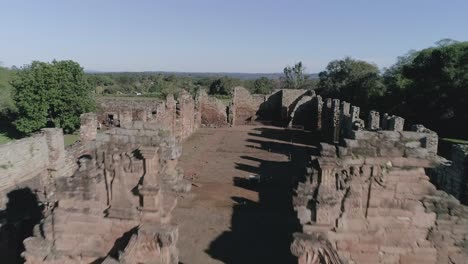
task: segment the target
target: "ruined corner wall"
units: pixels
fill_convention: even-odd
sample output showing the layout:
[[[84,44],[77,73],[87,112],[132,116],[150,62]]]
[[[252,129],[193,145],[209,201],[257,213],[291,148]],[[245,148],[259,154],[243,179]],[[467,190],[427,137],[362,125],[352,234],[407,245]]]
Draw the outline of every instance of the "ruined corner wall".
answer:
[[[465,263],[468,256],[467,235],[468,207],[462,205],[454,198],[432,184],[437,181],[458,181],[456,190],[446,185],[447,190],[457,191],[461,195],[458,188],[465,188],[462,178],[467,151],[458,148],[454,150],[454,158],[458,165],[436,169],[431,181],[425,171],[438,165],[437,147],[439,142],[437,134],[421,125],[413,125],[410,131],[405,131],[403,118],[371,111],[367,115],[367,123],[360,118],[359,108],[335,99],[327,99],[323,102],[318,95],[313,101],[315,118],[311,119],[317,130],[321,131],[325,141],[333,144],[322,143],[320,157],[311,157],[305,178],[299,181],[293,203],[304,232],[295,234],[295,240],[291,247],[292,253],[298,257],[298,263],[307,263],[308,259],[318,258],[318,263],[391,263],[400,264],[423,263]]]
[[[381,115],[379,112],[371,111],[368,113],[361,113],[360,107],[352,105],[350,103],[337,99],[327,98],[324,100],[319,95],[312,99],[313,114],[311,118],[313,123],[313,129],[321,132],[324,141],[332,143],[339,143],[341,139],[350,137],[353,130],[360,130],[377,131],[381,130],[398,131],[404,131],[404,120],[403,118],[385,113]],[[366,116],[365,120],[360,118],[362,116]],[[422,125],[419,129],[426,129]]]
[[[453,145],[451,151],[451,159],[450,161],[443,158],[438,166],[428,171],[432,181],[439,189],[443,190],[452,195],[466,205],[468,205],[468,145]]]
[[[173,95],[168,95],[165,101],[149,98],[110,98],[102,97],[97,100],[98,108],[97,116],[99,123],[107,125],[125,128],[131,128],[134,122],[141,122],[158,124],[158,126],[169,131],[180,141],[184,140],[199,128],[201,121],[200,107],[199,102],[194,100],[192,96],[185,91],[181,91],[177,96],[177,101]],[[110,125],[110,119],[112,119],[112,123]]]
[[[41,223],[41,228],[35,227],[34,235],[24,240],[25,250],[23,256],[29,264],[44,263],[55,264],[64,263],[77,264],[93,262],[97,259],[105,259],[102,263],[123,263],[148,262],[173,264],[178,262],[177,240],[178,234],[177,226],[171,222],[171,213],[177,202],[178,193],[190,191],[191,183],[183,179],[183,172],[177,165],[181,152],[181,146],[169,131],[161,128],[158,124],[139,121],[132,121],[127,128],[114,128],[96,133],[96,116],[92,113],[83,114],[80,132],[82,136],[80,141],[66,148],[64,154],[65,164],[62,171],[51,179],[54,196],[53,210],[48,211]],[[190,120],[180,119],[176,126],[191,126]],[[109,254],[116,250],[122,251],[119,255]],[[179,107],[180,116],[185,109]],[[63,150],[63,136],[61,140]]]
[[[228,107],[215,97],[208,96],[205,90],[201,90],[199,94],[197,99],[199,103],[200,107],[200,116],[201,118],[200,123],[205,126],[212,127],[225,127],[229,125],[228,114]]]
[[[236,87],[234,90],[232,107],[233,119],[232,124],[237,125],[250,124],[256,121],[265,122],[272,122],[276,124],[284,126],[289,125],[298,125],[304,127],[308,127],[308,121],[305,116],[310,114],[309,110],[305,111],[304,105],[308,105],[313,97],[315,97],[315,93],[312,91],[300,89],[281,89],[273,91],[272,93],[267,95],[257,94],[252,94],[246,89],[242,87]],[[295,114],[300,112],[293,121]]]
[[[282,89],[281,92],[281,120],[286,121],[284,122],[289,122],[291,118],[291,116],[298,107],[305,102],[303,102],[299,103],[299,102],[304,95],[308,94],[309,90],[299,89]]]
[[[262,95],[252,95],[248,90],[243,87],[234,87],[232,107],[233,107],[233,116],[232,125],[242,125],[252,123],[256,120],[257,116],[257,112],[259,111],[261,104],[266,101],[266,96]]]
[[[304,263],[308,257],[315,255],[322,260],[316,263],[390,263],[401,264],[424,263],[465,263],[468,256],[468,248],[466,244],[468,213],[468,207],[461,205],[457,200],[436,188],[429,180],[424,169],[435,166],[436,157],[430,144],[420,144],[435,135],[433,132],[418,127],[417,131],[357,131],[356,144],[343,147],[322,143],[320,157],[311,160],[304,182],[300,182],[296,190],[297,195],[294,199],[294,206],[304,233],[295,235],[295,240],[290,249],[299,258],[297,263]],[[393,153],[385,153],[380,151],[394,149]]]
[[[40,131],[40,132],[29,137],[11,142],[0,146],[0,208],[4,208],[7,202],[7,198],[6,194],[12,190],[20,188],[29,188],[33,191],[39,191],[38,195],[41,195],[44,185],[46,185],[49,177],[54,176],[64,167],[65,159],[65,155],[63,133],[61,129],[55,128],[47,128]]]

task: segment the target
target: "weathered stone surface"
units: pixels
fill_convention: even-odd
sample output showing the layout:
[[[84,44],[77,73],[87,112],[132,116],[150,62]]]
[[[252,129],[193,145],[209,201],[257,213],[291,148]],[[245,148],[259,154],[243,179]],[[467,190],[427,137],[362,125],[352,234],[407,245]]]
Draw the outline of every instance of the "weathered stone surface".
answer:
[[[229,125],[228,118],[227,106],[225,105],[219,100],[213,97],[207,95],[206,91],[201,90],[198,98],[200,106],[201,118],[201,124],[211,127],[224,127]]]

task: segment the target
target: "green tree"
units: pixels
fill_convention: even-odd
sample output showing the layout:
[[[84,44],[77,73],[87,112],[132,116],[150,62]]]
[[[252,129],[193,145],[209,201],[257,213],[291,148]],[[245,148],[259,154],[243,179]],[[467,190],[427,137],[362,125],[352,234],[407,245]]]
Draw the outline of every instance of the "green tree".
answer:
[[[332,61],[327,65],[326,70],[319,73],[319,82],[318,86],[321,95],[328,97],[339,98],[358,105],[365,108],[370,106],[371,98],[376,98],[385,94],[385,87],[382,82],[382,77],[380,76],[380,72],[377,66],[367,62],[347,57],[341,60],[336,60]]]
[[[452,42],[452,44],[440,45],[420,51],[414,59],[408,64],[404,65],[399,73],[405,78],[408,84],[401,99],[406,102],[406,109],[402,109],[405,115],[421,122],[440,131],[444,134],[449,135],[449,134],[467,137],[466,131],[464,127],[468,121],[468,74],[468,42]]]
[[[306,88],[305,86],[307,82],[307,75],[303,72],[305,72],[305,68],[303,66],[302,62],[298,62],[292,67],[288,66],[284,68],[283,73],[284,73],[284,77],[282,77],[283,85],[284,83],[284,88],[289,89],[299,89]]]
[[[253,88],[252,92],[258,94],[268,94],[272,91],[274,86],[274,82],[270,79],[266,77],[263,77],[256,79],[253,84]]]
[[[52,126],[64,128],[65,132],[71,132],[78,128],[80,123],[79,114],[93,110],[94,106],[94,102],[91,96],[92,89],[86,80],[83,70],[78,63],[71,61],[54,61],[48,63],[35,61],[20,70],[17,77],[12,83],[16,91],[14,98],[18,111],[18,117],[15,123],[16,128],[23,133],[29,133],[47,126]]]
[[[5,117],[7,117],[12,114],[16,112],[16,108],[14,104],[14,102],[12,98],[13,94],[13,89],[10,84],[10,82],[14,75],[15,71],[11,70],[7,69],[9,68],[0,67],[0,118]]]
[[[221,78],[217,79],[210,85],[209,89],[209,93],[213,95],[215,94],[224,95],[231,95],[232,91],[235,86],[239,85],[239,80],[231,78],[230,78],[226,76]]]
[[[408,65],[412,63],[412,62],[419,52],[414,50],[411,50],[404,55],[397,57],[397,62],[389,68],[384,69],[383,78],[383,82],[386,88],[386,92],[385,97],[379,100],[381,107],[387,111],[391,112],[395,109],[402,103],[406,103],[404,100],[407,89],[412,85],[412,81],[403,75],[403,68]]]

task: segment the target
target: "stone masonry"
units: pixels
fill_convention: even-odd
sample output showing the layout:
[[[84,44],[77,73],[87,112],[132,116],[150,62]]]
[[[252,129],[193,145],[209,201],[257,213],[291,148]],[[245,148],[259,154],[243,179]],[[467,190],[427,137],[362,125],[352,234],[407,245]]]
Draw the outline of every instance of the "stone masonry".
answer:
[[[303,178],[297,180],[293,203],[302,231],[292,235],[291,252],[300,264],[431,263],[464,264],[468,258],[468,176],[468,147],[460,145],[453,146],[451,161],[437,157],[438,135],[421,125],[406,126],[403,118],[373,111],[362,113],[359,107],[337,99],[325,98],[306,90],[278,90],[269,95],[252,95],[245,88],[235,87],[233,101],[227,106],[200,90],[195,97],[184,91],[161,100],[142,98],[106,98],[98,100],[98,112],[82,114],[79,142],[65,148],[62,129],[47,128],[29,137],[0,146],[0,206],[4,209],[8,201],[7,194],[20,188],[29,188],[42,205],[43,220],[36,225],[32,236],[25,239],[23,257],[27,263],[80,264],[85,263],[124,264],[151,263],[172,264],[179,263],[177,244],[179,232],[171,217],[179,196],[190,191],[192,183],[184,178],[184,173],[178,163],[182,150],[180,143],[190,137],[200,126],[219,127],[277,121],[282,127],[301,128],[321,135],[320,154],[308,158]]]
[[[299,264],[312,263],[394,263],[398,264],[421,263],[465,263],[468,258],[468,207],[461,205],[459,201],[442,191],[438,191],[426,174],[425,169],[436,167],[439,162],[437,155],[437,134],[419,125],[412,127],[412,131],[403,131],[403,118],[385,115],[386,122],[379,118],[379,113],[370,111],[367,127],[355,112],[359,109],[351,107],[351,114],[347,105],[337,108],[338,100],[328,100],[323,105],[324,110],[315,112],[323,116],[315,119],[318,128],[325,135],[324,140],[335,144],[321,143],[320,157],[312,156],[306,170],[306,176],[298,184],[294,201],[294,206],[303,231],[294,235],[295,239],[291,247],[292,253],[297,256]],[[316,109],[320,110],[322,105],[318,99]],[[323,121],[317,124],[317,120]]]
[[[171,213],[177,202],[177,192],[190,190],[190,184],[183,179],[183,173],[177,165],[177,160],[182,150],[168,130],[157,130],[155,124],[139,122],[133,122],[130,128],[115,128],[96,135],[96,139],[88,143],[90,147],[83,149],[78,160],[78,168],[72,176],[58,176],[53,179],[55,204],[52,210],[46,212],[44,221],[36,227],[33,237],[27,238],[24,242],[26,250],[23,255],[27,263],[89,263],[100,260],[105,263],[178,263],[178,253],[176,245],[178,235],[177,226],[171,223]],[[95,122],[86,122],[93,119],[93,114],[83,115],[83,135]]]

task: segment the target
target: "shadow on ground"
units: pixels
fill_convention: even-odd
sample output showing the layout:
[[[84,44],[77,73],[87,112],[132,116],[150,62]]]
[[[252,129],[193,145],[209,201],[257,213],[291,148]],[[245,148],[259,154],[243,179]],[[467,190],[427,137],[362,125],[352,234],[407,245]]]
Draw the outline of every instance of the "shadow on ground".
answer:
[[[13,264],[24,263],[24,259],[20,256],[24,249],[23,240],[33,235],[33,230],[35,225],[38,224],[43,217],[42,212],[42,206],[39,202],[35,193],[34,193],[28,188],[13,190],[7,194],[8,202],[5,210],[0,211],[0,263]]]
[[[292,191],[297,179],[303,175],[307,157],[318,152],[312,139],[317,138],[308,132],[295,130],[286,130],[278,128],[259,128],[249,134],[250,138],[247,141],[247,146],[285,155],[287,161],[271,161],[249,156],[241,156],[243,160],[259,162],[257,167],[242,163],[236,163],[236,168],[257,176],[256,180],[251,180],[244,178],[234,178],[234,185],[258,192],[259,196],[259,203],[240,197],[231,197],[236,203],[233,208],[233,214],[231,222],[231,230],[225,232],[215,239],[206,251],[210,256],[226,263],[293,263],[297,261],[290,252],[293,232],[299,231],[300,226],[292,206]]]

